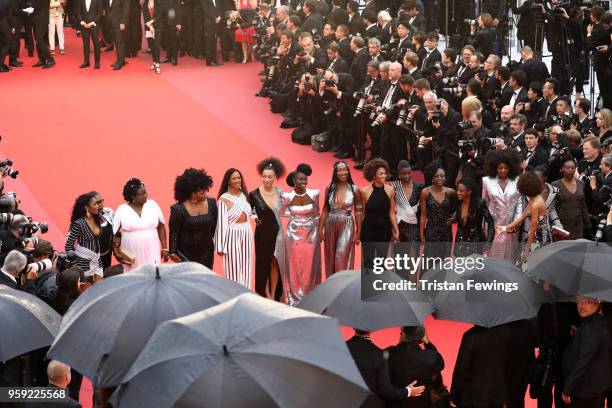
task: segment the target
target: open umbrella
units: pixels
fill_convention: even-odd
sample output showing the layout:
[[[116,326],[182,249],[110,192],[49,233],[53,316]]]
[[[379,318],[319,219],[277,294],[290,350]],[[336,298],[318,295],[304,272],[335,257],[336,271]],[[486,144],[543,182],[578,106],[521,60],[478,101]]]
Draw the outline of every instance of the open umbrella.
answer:
[[[335,320],[262,298],[253,294],[246,294],[204,311],[163,323],[159,326],[109,401],[117,408],[141,406],[149,408],[174,407],[222,408],[319,407],[358,407],[368,394],[368,390],[342,338],[338,324]]]
[[[0,334],[0,361],[6,361],[25,353],[50,345],[59,331],[61,316],[43,301],[26,292],[12,289],[0,284],[0,326],[2,330]]]
[[[368,297],[367,301],[362,300],[362,277],[360,272],[352,270],[336,273],[314,289],[298,304],[299,308],[337,318],[342,325],[368,331],[374,331],[391,327],[421,325],[426,317],[433,312],[432,306],[423,293],[418,290],[381,291],[376,296]],[[400,283],[401,277],[391,273],[386,273],[378,276],[386,282]]]
[[[62,320],[60,331],[48,354],[49,357],[66,363],[82,374],[91,379],[94,385],[100,387],[110,387],[118,385],[127,370],[136,358],[155,329],[160,323],[217,305],[249,290],[237,283],[215,274],[200,264],[192,263],[182,263],[177,265],[143,266],[123,275],[119,275],[95,284],[81,295],[72,305]]]
[[[520,269],[504,259],[498,258],[483,258],[483,268],[472,268],[459,276],[450,280],[447,288],[433,292],[434,318],[439,319],[469,323],[489,328],[514,321],[533,318],[537,315],[541,303],[550,301],[551,297],[529,277],[522,273]],[[427,275],[428,282],[434,282],[438,284],[445,284],[438,276],[446,276],[447,270]]]
[[[543,280],[554,286],[569,295],[585,295],[596,294],[592,297],[600,296],[604,300],[609,300],[612,289],[612,247],[608,244],[591,241],[583,239],[554,242],[533,252],[528,258],[528,274]]]

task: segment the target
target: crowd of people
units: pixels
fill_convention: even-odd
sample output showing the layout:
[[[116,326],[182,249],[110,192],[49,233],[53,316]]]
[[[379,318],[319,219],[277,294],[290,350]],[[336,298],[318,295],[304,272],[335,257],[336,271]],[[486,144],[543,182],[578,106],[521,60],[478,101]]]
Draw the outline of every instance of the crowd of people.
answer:
[[[36,46],[40,67],[52,68],[55,32],[63,54],[62,26],[66,20],[83,38],[84,68],[90,66],[90,41],[94,48],[94,68],[100,68],[101,46],[118,51],[113,69],[119,69],[140,50],[143,28],[152,56],[151,70],[160,74],[161,49],[166,50],[166,62],[178,65],[178,58],[187,54],[216,67],[219,37],[222,59],[258,59],[263,63],[261,97],[269,97],[272,110],[284,115],[281,127],[294,128],[291,139],[319,151],[334,151],[338,160],[331,169],[328,186],[311,186],[308,182],[313,169],[304,162],[287,174],[281,159],[270,157],[257,164],[261,185],[249,192],[239,168],[226,170],[216,197],[209,195],[214,181],[204,170],[189,168],[176,178],[168,222],[140,179],[129,179],[122,190],[125,203],[114,210],[105,207],[103,196],[93,191],[76,198],[63,254],[58,254],[40,235],[47,228],[24,215],[14,194],[1,197],[1,284],[35,293],[63,314],[82,291],[103,278],[147,264],[192,261],[212,268],[217,254],[222,259],[224,275],[264,296],[293,306],[325,279],[339,271],[354,269],[358,248],[366,269],[374,256],[386,256],[391,243],[406,243],[410,254],[443,257],[483,254],[506,259],[527,269],[529,253],[556,240],[581,238],[612,243],[612,129],[611,12],[596,4],[587,7],[580,2],[527,1],[519,8],[500,0],[482,0],[474,10],[449,0],[392,2],[370,0],[363,9],[355,1],[325,0],[275,5],[245,1],[228,4],[219,0],[185,1],[78,0],[74,2],[0,0],[0,72],[17,66],[23,27],[29,53]],[[347,343],[369,388],[381,400],[393,406],[522,406],[528,382],[539,406],[602,406],[611,389],[610,332],[612,321],[608,305],[592,299],[580,299],[575,303],[544,304],[535,322],[520,321],[490,329],[475,326],[464,334],[449,393],[440,375],[444,361],[421,327],[403,327],[399,344],[385,353],[372,344],[368,333],[360,331]],[[501,63],[508,50],[508,10],[519,16],[520,62]],[[0,364],[1,381],[23,384],[23,358]],[[25,384],[42,384],[48,381],[40,364],[44,356],[30,354]],[[58,372],[76,400],[82,376],[56,364],[48,370]],[[353,167],[362,171],[368,184],[359,186],[350,175]],[[584,83],[599,89],[599,99],[586,97]],[[550,67],[542,61],[544,38],[552,57]],[[2,162],[2,175],[16,176],[9,163]],[[424,184],[413,177],[416,169],[423,173]],[[443,50],[438,49],[441,35],[448,37]],[[588,75],[588,62],[592,61],[594,75]],[[461,18],[447,19],[446,11]]]

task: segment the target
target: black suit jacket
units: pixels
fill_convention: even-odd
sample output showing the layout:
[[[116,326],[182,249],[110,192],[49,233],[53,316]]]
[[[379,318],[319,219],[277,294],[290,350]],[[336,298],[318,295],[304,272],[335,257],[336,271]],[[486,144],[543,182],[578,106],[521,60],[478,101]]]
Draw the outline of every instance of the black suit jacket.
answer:
[[[376,38],[380,33],[380,28],[376,24],[371,26],[370,27],[365,29],[365,36],[367,39]]]
[[[531,58],[520,65],[518,69],[522,70],[526,73],[527,79],[528,84],[535,81],[539,82],[543,84],[546,79],[550,77],[548,69],[545,63],[534,58]]]
[[[349,21],[349,16],[347,11],[343,9],[338,7],[334,7],[329,14],[328,14],[326,18],[326,22],[332,22],[337,26],[341,24],[347,24]]]
[[[383,407],[386,405],[380,400],[389,401],[398,401],[404,399],[407,395],[407,391],[405,388],[409,383],[396,388],[390,381],[388,362],[383,351],[376,346],[369,340],[358,336],[353,336],[346,344],[365,382],[370,390],[377,398],[369,398],[363,406],[371,407],[378,406]]]
[[[563,354],[562,367],[564,383],[563,392],[573,398],[584,398],[601,397],[605,391],[609,388],[611,380],[610,363],[610,336],[605,318],[596,312],[595,314],[583,320]]]
[[[311,63],[300,61],[300,63],[302,70],[309,73],[313,75],[317,75],[317,68],[321,69],[325,69],[328,63],[326,53],[323,49],[318,48],[314,48],[313,55],[314,61]]]
[[[547,163],[549,158],[549,151],[544,148],[538,144],[535,149],[528,162],[528,168],[534,168]],[[524,158],[526,158],[528,152],[527,148],[523,150]]]
[[[524,132],[515,140],[517,141],[514,140],[512,135],[511,135],[504,141],[507,147],[518,151],[522,151],[526,149],[525,141],[524,136]]]
[[[362,16],[357,13],[350,19],[349,26],[350,33],[351,35],[355,35],[359,34],[364,35],[365,31],[365,24],[363,19]]]
[[[370,56],[368,52],[367,48],[364,47],[356,54],[353,60],[349,71],[359,86],[363,85],[367,71],[367,65],[370,59]]]
[[[315,8],[316,13],[320,14],[323,17],[328,16],[331,10],[329,5],[326,0],[319,0]]]
[[[596,190],[592,191],[592,199],[594,204],[600,206],[598,207],[603,207],[603,204],[608,200],[610,196],[610,192],[612,188],[612,172],[603,180],[602,186]]]
[[[349,71],[350,67],[349,65],[342,57],[338,56],[335,61],[329,61],[326,67],[326,69],[330,69],[337,73],[346,73]]]
[[[347,37],[337,42],[338,43],[340,48],[339,53],[341,58],[342,57],[349,65],[350,66],[351,65],[354,58],[354,54],[352,50],[351,51],[350,41]]]
[[[116,28],[121,24],[127,25],[129,16],[129,0],[112,0],[112,4],[110,4],[110,0],[106,0],[107,17],[109,17],[112,27]]]
[[[436,63],[441,62],[441,55],[438,49],[434,49],[428,56],[426,51],[424,52],[423,57],[419,62],[419,69],[422,71],[427,71],[431,69]]]
[[[401,384],[409,384],[416,380],[418,385],[425,385],[425,390],[421,396],[417,397],[412,397],[406,400],[392,402],[391,407],[409,407],[413,408],[420,407],[426,408],[430,406],[430,387],[433,375],[444,368],[444,362],[442,357],[433,344],[427,344],[423,350],[419,345],[405,342],[400,342],[399,344],[388,348],[389,356],[389,366],[392,384],[398,386]]]
[[[104,8],[103,0],[91,0],[89,11],[86,8],[86,0],[76,0],[75,9],[76,20],[79,26],[81,22],[88,23],[95,23],[99,27],[102,19],[102,15]]]
[[[34,9],[32,16],[32,21],[33,19],[34,24],[43,25],[48,25],[49,23],[50,0],[32,0],[32,6]]]
[[[380,28],[380,30],[376,37],[380,40],[381,44],[385,44],[389,42],[390,42],[393,30],[392,24],[390,22],[385,26]]]
[[[323,30],[323,18],[318,12],[314,12],[307,16],[302,25],[299,29],[303,32],[317,33],[322,34]]]
[[[204,20],[204,24],[209,26],[215,24],[216,17],[222,17],[224,11],[224,7],[222,1],[223,0],[217,0],[215,5],[212,0],[200,0],[201,7],[203,12]]]
[[[17,290],[18,289],[18,285],[11,279],[7,276],[6,277],[5,273],[0,271],[0,285],[4,285],[9,287],[9,288]]]
[[[425,15],[423,15],[419,13],[412,22],[411,25],[413,27],[413,31],[417,32],[419,31],[426,32],[427,30],[427,22],[424,16]]]

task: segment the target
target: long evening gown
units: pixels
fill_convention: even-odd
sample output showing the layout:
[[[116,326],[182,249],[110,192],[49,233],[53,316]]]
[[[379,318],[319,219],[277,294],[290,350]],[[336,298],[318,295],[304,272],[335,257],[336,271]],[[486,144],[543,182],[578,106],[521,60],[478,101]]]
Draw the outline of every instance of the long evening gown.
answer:
[[[498,178],[482,177],[483,186],[482,197],[487,203],[490,212],[497,226],[506,226],[513,222],[515,213],[521,194],[518,192],[516,180],[508,179],[504,190],[500,187]],[[494,237],[491,249],[491,256],[504,258],[514,263],[518,258],[519,254],[518,237],[518,232],[502,232]]]
[[[572,194],[561,180],[556,180],[552,184],[559,189],[559,194],[555,202],[555,206],[560,220],[563,225],[564,229],[570,233],[569,239],[576,240],[584,237],[584,232],[585,226],[590,225],[590,220],[584,192],[584,184],[578,180],[576,182],[576,191]]]
[[[267,283],[270,275],[272,261],[275,257],[278,263],[280,276],[283,276],[284,262],[284,235],[280,233],[282,225],[280,217],[280,213],[282,202],[282,189],[275,187],[275,203],[274,208],[270,208],[264,199],[259,188],[249,193],[249,201],[254,212],[260,222],[256,225],[254,239],[255,237],[255,253],[256,257],[255,270],[255,291],[264,297]],[[277,293],[282,293],[282,286],[280,280],[277,289]],[[271,294],[277,299],[277,294]]]
[[[373,266],[374,258],[379,257],[384,257],[388,256],[389,246],[392,236],[392,226],[389,216],[391,205],[391,201],[383,186],[379,187],[372,185],[373,190],[365,205],[365,214],[363,219],[360,239],[362,243],[362,261],[363,267],[368,269]]]
[[[282,203],[281,214],[288,214],[290,218],[287,227],[285,237],[285,267],[283,278],[284,301],[290,305],[297,303],[318,284],[322,282],[321,261],[321,249],[318,231],[318,224],[320,215],[319,204],[319,190],[305,190],[312,202],[306,205],[291,205],[292,201],[296,195],[294,190],[282,194]]]
[[[354,241],[355,225],[352,211],[355,204],[355,196],[356,186],[352,184],[352,188],[347,186],[345,197],[343,202],[338,205],[335,193],[331,195],[329,201],[329,211],[326,219],[324,232],[325,238],[324,244],[325,256],[325,266],[326,278],[339,271],[353,269],[354,265]]]
[[[556,211],[556,203],[559,190],[551,184],[546,183],[546,187],[548,194],[545,203],[547,211],[544,216],[540,216],[538,220],[537,229],[531,249],[532,251],[541,246],[547,245],[552,242],[552,226],[563,228]],[[523,222],[520,234],[520,239],[521,251],[524,250],[530,230],[531,222],[531,216],[529,213]],[[515,212],[515,219],[519,217],[527,206],[528,202],[527,197],[521,196]]]
[[[474,254],[483,254],[485,243],[491,245],[495,236],[495,224],[492,216],[485,201],[481,199],[477,211],[474,213],[468,211],[467,219],[464,225],[461,215],[461,206],[459,202],[455,216],[457,224],[457,234],[456,232],[454,255],[457,257],[465,257]],[[485,236],[484,226],[485,222],[487,227]]]
[[[208,209],[208,213],[191,217],[183,203],[178,203],[171,206],[169,223],[170,239],[169,249],[171,254],[176,254],[180,257],[190,261],[199,263],[211,269],[213,268],[214,254],[214,244],[213,237],[215,232],[217,220],[217,204],[215,198],[207,197]]]
[[[456,206],[454,197],[450,197],[445,193],[443,201],[440,203],[436,200],[431,191],[427,197],[426,202],[427,210],[426,223],[424,231],[425,239],[425,257],[433,258],[434,257],[445,258],[450,256],[452,245],[452,225],[447,221],[454,218]]]
[[[251,214],[251,208],[244,193],[237,197],[228,193],[224,193],[218,201],[218,218],[215,235],[215,247],[217,252],[223,253],[224,271],[227,278],[235,281],[250,289],[252,288],[252,264],[254,240],[250,222],[248,222],[248,218]],[[247,221],[242,223],[237,222],[243,213],[247,216]],[[223,200],[224,198],[234,204],[229,209]]]

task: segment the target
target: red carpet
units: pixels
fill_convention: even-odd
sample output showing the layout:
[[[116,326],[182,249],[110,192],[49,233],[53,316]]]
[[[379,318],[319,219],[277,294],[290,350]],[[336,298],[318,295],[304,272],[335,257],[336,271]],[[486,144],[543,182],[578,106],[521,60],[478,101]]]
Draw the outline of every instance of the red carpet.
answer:
[[[200,61],[190,58],[179,59],[179,67],[163,64],[161,76],[149,71],[150,55],[143,53],[117,73],[108,66],[114,62],[114,52],[102,54],[102,70],[78,69],[81,59],[81,41],[67,28],[67,56],[56,55],[57,65],[51,69],[30,68],[36,58],[22,58],[25,66],[0,75],[0,134],[2,138],[0,153],[14,161],[14,167],[21,172],[17,180],[5,179],[5,191],[16,191],[23,200],[22,208],[36,219],[49,221],[50,230],[47,236],[58,249],[62,248],[73,202],[77,195],[92,190],[98,190],[106,200],[106,205],[115,208],[122,202],[121,191],[126,180],[131,177],[141,178],[147,186],[150,198],[158,202],[167,217],[172,203],[174,178],[186,167],[205,167],[216,181],[211,192],[216,195],[224,171],[231,166],[242,170],[249,188],[259,185],[255,164],[268,155],[279,156],[290,170],[300,162],[310,163],[315,171],[309,181],[310,187],[323,189],[331,178],[333,157],[331,153],[316,153],[308,147],[292,144],[289,131],[278,128],[282,118],[270,112],[267,99],[253,97],[260,85],[257,74],[261,67],[258,63],[244,65],[231,62],[220,68],[207,67]],[[468,325],[429,319],[427,325],[430,338],[446,359],[445,382],[449,385],[461,336]],[[381,348],[397,343],[399,331],[386,330],[373,334],[374,340]],[[82,389],[81,400],[87,408],[91,405],[91,387],[88,382]],[[353,176],[359,185],[366,183],[361,175],[354,171]],[[222,273],[222,262],[216,262],[215,271]],[[344,330],[348,339],[352,330]],[[279,186],[287,189],[283,179]]]

